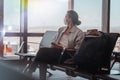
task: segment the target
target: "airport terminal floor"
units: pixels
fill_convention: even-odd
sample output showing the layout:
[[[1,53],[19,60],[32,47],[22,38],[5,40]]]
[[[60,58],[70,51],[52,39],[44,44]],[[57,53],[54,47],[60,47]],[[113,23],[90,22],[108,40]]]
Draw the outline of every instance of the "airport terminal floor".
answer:
[[[10,64],[2,63],[0,61],[0,80],[39,80],[39,70],[38,69],[33,73],[33,77],[29,76],[26,75],[21,73],[19,69],[18,71],[18,68],[14,66],[11,66],[10,68]],[[47,75],[47,80],[89,80],[81,77],[72,77],[65,74],[66,73],[61,71],[57,70],[54,71],[49,69],[47,70],[53,74],[50,78],[48,74]],[[111,74],[114,74],[119,73],[120,75],[120,71],[119,67],[120,69],[120,64],[116,63],[113,67],[112,72],[111,70]],[[116,80],[120,80],[120,79],[119,75],[112,75]]]

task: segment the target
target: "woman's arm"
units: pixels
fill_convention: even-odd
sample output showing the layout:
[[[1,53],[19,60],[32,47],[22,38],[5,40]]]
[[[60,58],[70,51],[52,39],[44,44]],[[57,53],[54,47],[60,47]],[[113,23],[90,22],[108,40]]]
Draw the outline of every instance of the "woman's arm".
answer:
[[[57,44],[53,42],[51,44],[52,49],[53,48],[58,48],[63,49],[63,47],[62,46]]]
[[[80,46],[85,36],[85,33],[83,32],[79,32],[77,36],[75,37],[77,37],[75,41],[75,49],[78,49]]]

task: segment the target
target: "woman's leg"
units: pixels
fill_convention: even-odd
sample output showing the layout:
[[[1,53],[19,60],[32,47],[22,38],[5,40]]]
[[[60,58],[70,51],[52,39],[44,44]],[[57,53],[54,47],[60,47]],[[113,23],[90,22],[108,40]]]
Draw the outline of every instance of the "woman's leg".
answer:
[[[34,59],[34,61],[27,65],[25,69],[24,68],[23,73],[28,74],[26,75],[31,75],[32,77],[32,73],[35,72],[36,69],[38,65],[38,63],[37,59]]]
[[[64,55],[63,53],[62,57],[60,61],[60,64],[64,64],[64,60],[65,62],[66,60],[71,58],[71,57],[68,52],[64,52]]]

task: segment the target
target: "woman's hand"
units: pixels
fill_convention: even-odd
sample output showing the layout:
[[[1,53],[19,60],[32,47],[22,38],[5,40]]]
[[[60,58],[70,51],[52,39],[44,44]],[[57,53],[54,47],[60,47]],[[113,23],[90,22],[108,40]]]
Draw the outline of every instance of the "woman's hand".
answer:
[[[51,45],[52,48],[58,48],[63,49],[63,47],[62,46],[52,42]]]
[[[73,49],[68,48],[68,49],[65,50],[69,51],[75,51],[75,49]]]
[[[76,50],[74,49],[68,49],[70,48],[67,49],[65,50],[71,54],[74,54]]]
[[[57,48],[64,49],[64,47],[58,44],[52,42],[51,45],[52,48]],[[71,52],[75,52],[76,50],[71,48],[67,48],[66,51]]]

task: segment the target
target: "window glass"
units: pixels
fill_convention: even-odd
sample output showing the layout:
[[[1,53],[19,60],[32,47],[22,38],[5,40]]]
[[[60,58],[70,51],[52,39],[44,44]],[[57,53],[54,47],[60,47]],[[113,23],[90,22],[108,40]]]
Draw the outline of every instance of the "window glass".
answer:
[[[110,32],[120,33],[120,8],[119,10],[120,4],[119,5],[120,1],[120,0],[111,0],[111,7],[110,5],[111,9],[110,12],[111,10],[110,15]],[[118,39],[115,46],[114,51],[116,51],[120,52],[120,38],[118,38]]]
[[[68,9],[68,0],[28,0],[28,32],[45,32],[47,30],[56,30],[60,27],[64,25],[64,17],[66,13],[66,12]]]
[[[39,48],[39,47],[42,37],[28,37],[28,44],[27,42],[28,48],[28,52],[37,52]]]
[[[119,5],[120,1],[120,0],[111,0],[111,8],[110,12],[111,10],[110,17],[110,32],[116,32],[120,33],[120,8],[119,10],[120,4]]]
[[[96,29],[101,30],[101,21],[102,13],[101,15],[102,11],[101,13],[102,9],[102,0],[74,0],[74,10],[78,12],[79,16],[80,21],[81,19],[82,25],[81,23],[80,28],[84,31],[86,31],[88,29]]]
[[[4,55],[14,55],[15,53],[15,51],[16,53],[19,47],[20,42],[20,38],[18,37],[4,37],[3,39],[4,43],[3,41],[4,45]]]
[[[20,0],[4,0],[4,27],[6,32],[20,32]]]

